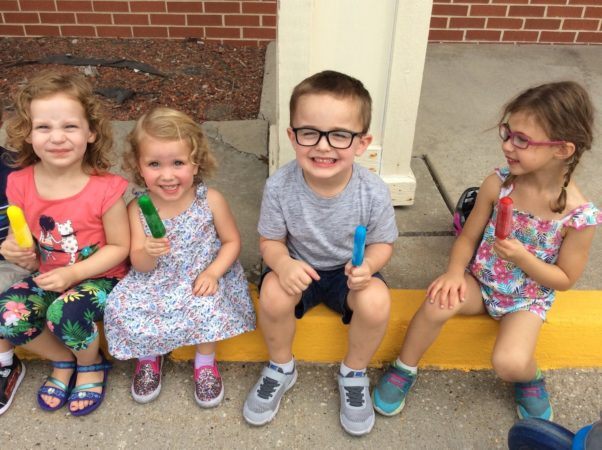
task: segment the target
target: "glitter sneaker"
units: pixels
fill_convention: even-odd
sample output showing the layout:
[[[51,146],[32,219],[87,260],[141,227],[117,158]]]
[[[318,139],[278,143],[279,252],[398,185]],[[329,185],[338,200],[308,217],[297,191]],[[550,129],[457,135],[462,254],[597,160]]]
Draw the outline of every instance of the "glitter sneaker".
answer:
[[[278,411],[281,399],[285,392],[292,388],[296,381],[298,373],[295,367],[291,373],[285,374],[281,369],[271,364],[269,364],[263,368],[260,378],[249,393],[244,403],[243,412],[244,419],[251,425],[260,426],[270,422],[275,416]]]
[[[517,405],[517,412],[520,419],[536,418],[553,421],[553,411],[549,400],[549,396],[546,390],[544,378],[540,378],[526,383],[515,383],[515,398]]]
[[[15,354],[13,356],[13,363],[9,366],[0,367],[0,415],[4,413],[10,406],[15,396],[15,394],[24,377],[26,371],[25,366]]]
[[[157,398],[161,390],[161,373],[163,361],[163,356],[158,356],[152,361],[146,360],[142,361],[138,360],[132,381],[131,390],[132,396],[137,403],[147,403]]]
[[[359,372],[350,372],[347,376],[343,376],[339,373],[338,380],[340,399],[340,422],[345,431],[354,436],[359,436],[367,434],[372,430],[375,420],[375,415],[369,391],[369,378],[365,373],[361,372],[361,376],[355,375]]]
[[[224,388],[221,376],[218,370],[217,363],[215,360],[212,366],[201,366],[194,369],[195,391],[195,399],[198,405],[204,408],[209,408],[217,406],[222,400],[224,396]]]
[[[391,365],[379,380],[373,391],[372,396],[374,404],[374,409],[381,414],[387,416],[392,416],[401,412],[405,405],[405,399],[410,389],[414,384],[418,375],[392,365]]]

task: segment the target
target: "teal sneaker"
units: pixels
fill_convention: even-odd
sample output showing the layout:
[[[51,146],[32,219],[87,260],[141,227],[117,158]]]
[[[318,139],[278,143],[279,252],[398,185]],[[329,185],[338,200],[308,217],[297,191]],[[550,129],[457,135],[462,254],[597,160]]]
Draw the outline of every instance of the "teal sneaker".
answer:
[[[380,379],[373,391],[372,396],[374,408],[378,413],[387,416],[392,416],[401,412],[405,405],[405,399],[410,389],[416,381],[417,375],[393,365],[391,365]]]
[[[549,396],[546,390],[544,378],[540,378],[526,383],[515,383],[515,398],[517,405],[517,412],[520,419],[535,418],[553,421],[553,411],[549,400]]]

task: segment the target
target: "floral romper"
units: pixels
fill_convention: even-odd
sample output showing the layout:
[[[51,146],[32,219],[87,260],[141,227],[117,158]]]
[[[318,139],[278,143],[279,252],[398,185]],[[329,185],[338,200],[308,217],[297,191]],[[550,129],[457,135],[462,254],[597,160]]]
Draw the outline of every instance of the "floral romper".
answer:
[[[242,266],[237,260],[218,282],[217,292],[210,296],[196,296],[192,294],[192,287],[197,276],[213,262],[221,246],[213,221],[213,217],[206,199],[207,188],[202,184],[197,187],[196,198],[188,209],[175,217],[163,220],[170,244],[170,253],[159,258],[156,268],[149,272],[139,272],[133,268],[113,290],[107,300],[104,319],[109,351],[117,359],[126,359],[163,354],[182,346],[222,340],[253,330],[255,326],[255,313]],[[140,213],[146,234],[151,235],[146,222]]]
[[[494,319],[499,319],[506,314],[523,310],[533,312],[544,320],[555,298],[555,290],[539,284],[530,278],[516,265],[497,256],[492,249],[495,239],[495,227],[497,212],[497,205],[484,231],[482,240],[468,269],[479,282],[486,309]],[[510,237],[517,239],[532,253],[550,265],[555,263],[567,228],[581,229],[585,227],[602,224],[602,214],[592,203],[588,202],[574,209],[559,220],[543,220],[523,211],[513,210],[513,229]],[[509,174],[509,168],[496,169],[497,175],[504,181]],[[513,185],[501,189],[500,197],[509,196],[513,189]]]

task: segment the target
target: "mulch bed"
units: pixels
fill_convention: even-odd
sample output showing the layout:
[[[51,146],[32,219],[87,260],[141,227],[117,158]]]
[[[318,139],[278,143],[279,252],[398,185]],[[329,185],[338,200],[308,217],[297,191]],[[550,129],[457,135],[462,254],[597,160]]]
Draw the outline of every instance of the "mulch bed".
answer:
[[[0,93],[5,104],[5,111],[10,115],[12,95],[34,74],[45,69],[53,69],[66,72],[81,71],[86,74],[96,90],[105,92],[106,96],[99,94],[112,120],[136,120],[140,115],[156,106],[167,106],[182,110],[200,122],[211,120],[241,120],[257,118],[261,96],[265,51],[265,47],[227,46],[199,40],[152,40],[45,38],[0,38]],[[99,60],[126,60],[130,62],[144,63],[161,72],[164,76],[148,73],[142,70],[91,65],[78,66],[59,64],[43,64],[36,62],[54,55],[70,55],[74,58],[91,58]]]

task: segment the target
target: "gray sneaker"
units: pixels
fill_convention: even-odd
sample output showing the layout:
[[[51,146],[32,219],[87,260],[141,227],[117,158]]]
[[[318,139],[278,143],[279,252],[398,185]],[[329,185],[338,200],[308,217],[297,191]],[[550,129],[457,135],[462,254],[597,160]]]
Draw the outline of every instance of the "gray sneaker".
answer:
[[[292,373],[285,374],[278,368],[270,364],[263,368],[260,378],[249,393],[244,404],[243,411],[244,418],[250,425],[260,426],[270,422],[275,416],[278,411],[281,399],[285,392],[294,386],[297,378],[297,372],[296,367]]]
[[[375,416],[369,391],[369,379],[367,375],[358,377],[353,376],[353,372],[344,378],[340,373],[338,379],[340,398],[340,422],[345,431],[354,436],[360,436],[368,433],[372,430],[375,420]]]

